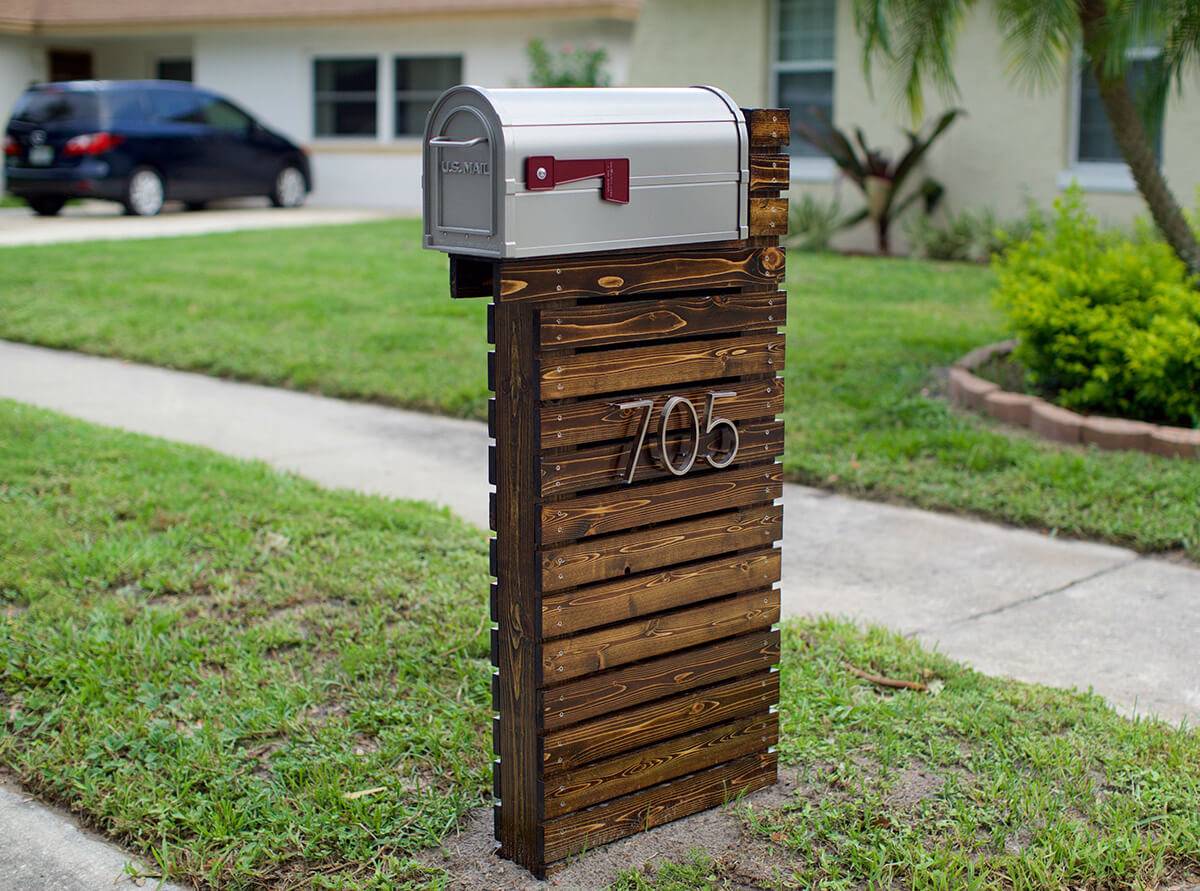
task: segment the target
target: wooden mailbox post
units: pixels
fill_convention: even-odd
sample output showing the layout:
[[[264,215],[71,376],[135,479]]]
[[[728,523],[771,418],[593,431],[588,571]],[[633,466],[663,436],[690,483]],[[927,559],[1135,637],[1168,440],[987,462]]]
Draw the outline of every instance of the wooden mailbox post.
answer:
[[[491,595],[495,770],[495,830],[501,854],[541,876],[572,854],[723,803],[776,781],[779,621],[782,523],[783,382],[785,305],[783,235],[786,231],[788,118],[784,110],[743,110],[749,139],[748,239],[527,259],[484,259],[451,254],[450,278],[453,297],[488,297],[489,363],[492,503]]]

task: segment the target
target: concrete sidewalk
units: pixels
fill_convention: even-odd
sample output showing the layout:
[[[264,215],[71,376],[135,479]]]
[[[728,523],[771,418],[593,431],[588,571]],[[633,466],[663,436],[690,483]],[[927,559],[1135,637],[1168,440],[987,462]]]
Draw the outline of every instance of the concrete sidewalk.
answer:
[[[1125,710],[1193,721],[1200,715],[1200,661],[1194,656],[1200,635],[1200,570],[1112,546],[1072,541],[963,518],[851,499],[796,485],[787,485],[783,591],[784,615],[833,612],[896,629],[986,672],[1054,685],[1092,688]],[[63,352],[0,342],[0,394],[100,423],[208,447],[243,458],[257,458],[328,486],[441,503],[480,527],[487,527],[487,434],[484,425]]]
[[[65,208],[59,216],[50,218],[37,217],[27,208],[0,208],[0,247],[90,241],[173,237],[255,229],[285,228],[352,223],[384,218],[394,215],[381,210],[308,207],[284,209],[271,207],[262,200],[248,199],[218,203],[214,208],[193,212],[169,205],[161,215],[153,217],[124,217],[121,206],[110,202],[89,201]]]

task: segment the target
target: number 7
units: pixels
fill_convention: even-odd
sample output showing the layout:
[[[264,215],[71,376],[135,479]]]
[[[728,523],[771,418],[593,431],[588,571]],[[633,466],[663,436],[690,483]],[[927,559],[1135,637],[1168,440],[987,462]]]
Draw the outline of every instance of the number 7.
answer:
[[[630,457],[629,469],[625,481],[627,483],[632,483],[640,455],[648,430],[654,406],[654,401],[649,399],[644,399],[618,404],[618,408],[623,411],[631,409],[641,408],[645,409],[637,442],[634,447]]]

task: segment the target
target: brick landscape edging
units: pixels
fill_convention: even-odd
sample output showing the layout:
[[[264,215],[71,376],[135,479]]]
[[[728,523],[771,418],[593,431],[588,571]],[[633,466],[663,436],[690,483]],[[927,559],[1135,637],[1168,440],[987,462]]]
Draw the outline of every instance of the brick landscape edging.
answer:
[[[956,361],[949,371],[949,395],[951,403],[958,407],[986,414],[1001,422],[1026,428],[1042,438],[1062,443],[1092,445],[1108,450],[1135,450],[1166,457],[1200,459],[1200,430],[1196,429],[1158,425],[1137,421],[1093,415],[1084,415],[1059,407],[1037,397],[1003,390],[1001,386],[974,375],[972,371],[991,359],[1011,353],[1016,345],[1016,340],[1008,340],[977,348]]]

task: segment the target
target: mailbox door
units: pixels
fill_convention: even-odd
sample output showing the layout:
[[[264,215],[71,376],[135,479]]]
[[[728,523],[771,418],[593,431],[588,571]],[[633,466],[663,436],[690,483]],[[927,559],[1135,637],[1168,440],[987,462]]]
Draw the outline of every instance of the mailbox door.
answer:
[[[459,253],[500,254],[499,209],[503,187],[503,132],[487,106],[473,93],[464,93],[461,102],[436,108],[429,127],[425,152],[425,189],[426,243]]]

